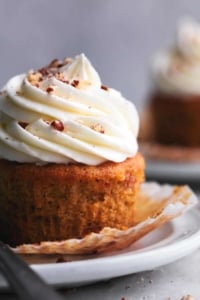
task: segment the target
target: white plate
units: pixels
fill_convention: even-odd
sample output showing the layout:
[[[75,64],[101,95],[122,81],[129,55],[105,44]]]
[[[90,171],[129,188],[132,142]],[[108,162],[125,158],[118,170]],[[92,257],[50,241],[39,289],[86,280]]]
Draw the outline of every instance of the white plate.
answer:
[[[50,284],[59,287],[67,287],[78,286],[90,283],[109,279],[152,269],[172,262],[189,254],[195,250],[200,246],[200,213],[197,208],[186,213],[180,217],[164,225],[159,229],[152,232],[130,247],[122,251],[113,253],[97,255],[96,256],[80,257],[75,261],[60,263],[52,263],[52,256],[51,258],[51,262],[43,264],[41,260],[40,263],[32,265],[33,269]],[[0,277],[0,288],[3,290],[8,287],[3,277]]]
[[[174,180],[195,181],[196,181],[200,180],[200,163],[185,163],[175,162],[146,160],[146,175],[148,179],[152,179],[167,180],[169,179]]]

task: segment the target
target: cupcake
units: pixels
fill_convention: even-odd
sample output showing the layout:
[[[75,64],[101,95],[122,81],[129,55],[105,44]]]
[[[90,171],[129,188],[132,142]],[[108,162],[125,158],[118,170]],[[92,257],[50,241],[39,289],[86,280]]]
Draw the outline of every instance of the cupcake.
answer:
[[[144,159],[138,151],[137,139],[139,124],[138,114],[133,103],[127,100],[117,91],[102,84],[99,75],[83,53],[73,59],[53,60],[48,66],[11,78],[1,91],[0,102],[0,239],[14,247],[21,244],[28,243],[34,244],[43,241],[60,241],[75,238],[82,238],[92,232],[96,233],[107,227],[123,230],[128,228],[134,224],[135,216],[135,201],[140,185],[144,180]]]
[[[149,100],[151,119],[153,126],[153,130],[151,133],[154,141],[162,145],[170,145],[191,148],[200,146],[200,121],[199,117],[200,111],[200,24],[188,19],[181,22],[178,28],[176,39],[174,45],[165,51],[156,55],[153,61],[152,66],[153,89]]]

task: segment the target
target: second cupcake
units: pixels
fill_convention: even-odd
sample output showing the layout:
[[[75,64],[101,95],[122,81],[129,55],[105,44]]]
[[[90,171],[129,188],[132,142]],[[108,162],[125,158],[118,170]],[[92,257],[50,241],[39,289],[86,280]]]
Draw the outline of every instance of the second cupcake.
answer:
[[[200,117],[199,119],[200,111],[200,24],[190,20],[186,20],[181,22],[178,28],[175,44],[169,49],[157,55],[153,61],[152,65],[153,91],[149,100],[151,116],[151,120],[153,123],[153,135],[156,142],[161,144],[170,145],[176,145],[190,147],[200,147]]]

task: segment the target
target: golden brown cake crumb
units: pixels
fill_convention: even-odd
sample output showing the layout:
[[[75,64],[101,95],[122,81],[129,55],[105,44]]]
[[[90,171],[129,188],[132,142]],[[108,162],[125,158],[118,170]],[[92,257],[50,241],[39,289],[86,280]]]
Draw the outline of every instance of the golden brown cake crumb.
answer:
[[[199,113],[200,115],[200,95],[170,95],[158,92],[151,96],[153,97],[150,99],[151,107],[152,119],[154,123],[154,130],[155,140],[159,143],[169,145],[178,145],[194,147],[200,147],[200,136],[198,133],[200,130]]]
[[[5,229],[0,234],[0,238],[5,242],[13,246],[25,243],[35,243],[43,241],[65,240],[71,238],[77,238],[82,237],[91,232],[98,232],[105,227],[112,227],[120,229],[125,229],[133,225],[134,221],[134,208],[135,200],[140,184],[144,179],[144,161],[142,156],[138,153],[135,157],[127,159],[121,163],[106,162],[98,166],[90,166],[78,164],[72,164],[68,165],[60,164],[50,164],[39,166],[32,164],[21,164],[4,160],[0,160],[0,198],[5,200],[0,202],[0,227]]]

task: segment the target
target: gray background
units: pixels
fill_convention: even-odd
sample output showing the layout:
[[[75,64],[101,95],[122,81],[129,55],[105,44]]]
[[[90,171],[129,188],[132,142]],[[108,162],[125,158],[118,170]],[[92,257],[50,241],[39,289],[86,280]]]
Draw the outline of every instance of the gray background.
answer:
[[[106,0],[8,0],[0,0],[0,83],[1,87],[12,75],[24,72],[32,68],[37,68],[47,63],[54,58],[62,58],[75,55],[84,52],[90,59],[99,72],[104,84],[114,87],[119,90],[137,105],[138,109],[141,110],[149,86],[149,63],[154,52],[170,44],[174,39],[178,20],[183,16],[192,16],[200,21],[200,2],[195,0]]]

